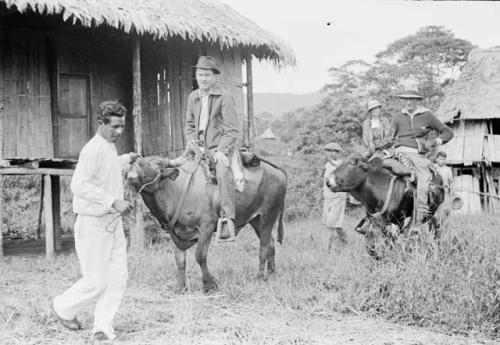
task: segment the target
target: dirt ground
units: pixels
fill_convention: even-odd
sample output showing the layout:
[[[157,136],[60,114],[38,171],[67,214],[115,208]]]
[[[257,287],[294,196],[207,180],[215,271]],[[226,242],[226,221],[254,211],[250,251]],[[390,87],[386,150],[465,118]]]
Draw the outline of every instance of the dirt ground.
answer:
[[[125,333],[117,344],[263,344],[285,345],[290,344],[417,345],[433,344],[438,345],[500,344],[493,340],[444,334],[425,328],[404,326],[378,318],[369,318],[355,310],[335,311],[328,301],[321,305],[303,302],[318,297],[326,291],[313,287],[303,291],[294,290],[294,283],[303,272],[309,270],[308,261],[320,257],[325,266],[340,265],[350,254],[345,257],[329,255],[322,247],[325,242],[315,233],[310,242],[308,233],[299,235],[303,228],[317,228],[317,223],[288,227],[290,241],[285,245],[277,248],[278,272],[266,281],[256,279],[256,262],[257,244],[251,231],[239,236],[235,244],[218,246],[211,248],[212,271],[220,281],[220,289],[212,294],[202,294],[199,270],[190,252],[188,256],[188,271],[189,291],[182,294],[176,292],[174,275],[173,256],[169,246],[150,250],[141,254],[129,253],[129,286],[115,321],[115,327]],[[0,345],[63,344],[91,344],[92,310],[86,310],[80,318],[84,326],[84,331],[74,332],[65,330],[54,318],[49,307],[49,299],[71,285],[79,276],[78,262],[74,253],[60,255],[53,261],[46,261],[43,256],[9,256],[0,265]],[[311,275],[324,275],[321,267]],[[228,257],[235,261],[228,265]],[[313,267],[320,261],[311,261]]]

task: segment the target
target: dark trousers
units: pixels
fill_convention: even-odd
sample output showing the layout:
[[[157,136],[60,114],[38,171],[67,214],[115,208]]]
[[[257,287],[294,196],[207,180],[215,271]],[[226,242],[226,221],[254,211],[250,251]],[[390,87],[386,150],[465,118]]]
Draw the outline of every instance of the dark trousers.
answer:
[[[221,215],[227,218],[234,220],[235,218],[235,186],[234,177],[230,166],[226,166],[219,162],[216,162],[216,170],[217,180],[219,187],[221,203]],[[229,154],[227,157],[229,162],[231,162],[232,154]]]

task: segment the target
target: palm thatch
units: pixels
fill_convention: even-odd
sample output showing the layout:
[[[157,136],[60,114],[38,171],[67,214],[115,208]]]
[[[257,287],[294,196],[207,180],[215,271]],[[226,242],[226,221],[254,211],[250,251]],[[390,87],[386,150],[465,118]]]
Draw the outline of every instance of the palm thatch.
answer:
[[[165,40],[169,37],[178,36],[192,40],[206,40],[212,43],[218,42],[224,47],[242,47],[246,48],[259,59],[269,59],[280,65],[288,64],[295,65],[295,57],[293,51],[287,44],[277,37],[241,15],[230,7],[215,0],[44,0],[0,0],[0,4],[5,3],[8,9],[16,9],[23,14],[30,11],[44,15],[61,15],[64,21],[89,27],[108,25],[127,33],[150,34],[156,38]]]
[[[473,50],[469,56],[469,60],[463,68],[460,76],[456,82],[448,89],[444,98],[436,114],[441,121],[449,122],[456,118],[466,120],[474,120],[500,118],[500,47],[482,50],[478,49]]]

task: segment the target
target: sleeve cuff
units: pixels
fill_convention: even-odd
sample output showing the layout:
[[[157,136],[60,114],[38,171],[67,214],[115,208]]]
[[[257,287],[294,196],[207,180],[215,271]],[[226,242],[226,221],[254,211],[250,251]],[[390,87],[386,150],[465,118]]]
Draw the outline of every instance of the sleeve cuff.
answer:
[[[106,196],[104,201],[104,205],[107,207],[112,208],[113,203],[114,203],[116,199],[117,201],[117,199],[111,196]]]

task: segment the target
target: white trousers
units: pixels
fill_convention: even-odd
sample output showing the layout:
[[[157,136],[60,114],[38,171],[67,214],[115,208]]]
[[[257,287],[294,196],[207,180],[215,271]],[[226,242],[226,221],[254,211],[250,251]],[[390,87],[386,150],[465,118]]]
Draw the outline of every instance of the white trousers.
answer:
[[[95,302],[94,321],[93,332],[102,331],[111,339],[115,337],[112,323],[124,293],[128,274],[127,269],[127,261],[126,244],[121,217],[114,215],[109,215],[98,217],[78,215],[76,221],[74,229],[75,235],[75,248],[80,263],[82,278],[66,291],[54,298],[54,308],[61,318],[70,320],[75,318],[84,308]]]

